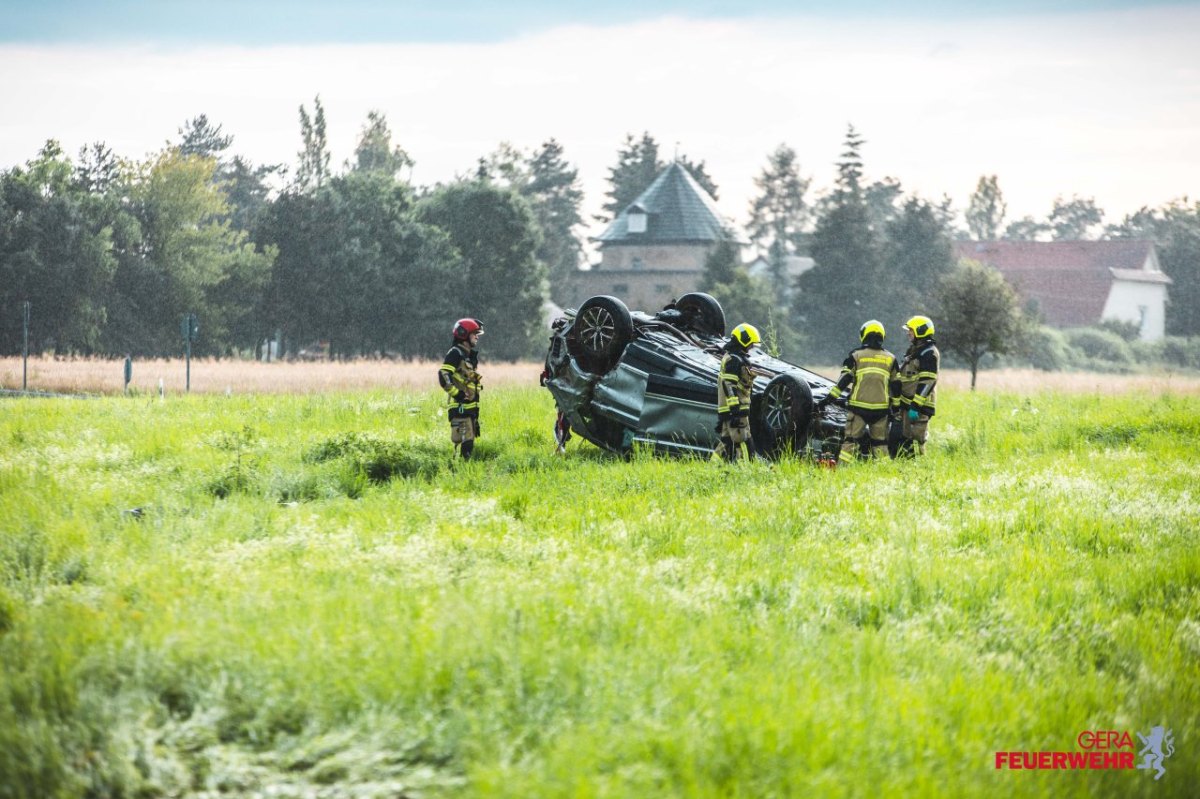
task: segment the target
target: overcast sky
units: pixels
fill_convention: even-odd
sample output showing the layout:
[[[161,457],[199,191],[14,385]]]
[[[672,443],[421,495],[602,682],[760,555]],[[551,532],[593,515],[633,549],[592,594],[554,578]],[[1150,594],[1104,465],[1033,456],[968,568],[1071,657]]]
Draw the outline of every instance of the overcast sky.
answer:
[[[863,152],[868,179],[893,178],[930,200],[948,194],[961,211],[981,174],[997,174],[1012,218],[1047,215],[1057,195],[1094,197],[1111,222],[1140,207],[1200,194],[1200,4],[1146,5],[1116,0],[968,4],[945,2],[897,11],[895,3],[663,2],[564,3],[466,0],[444,3],[311,2],[103,3],[78,1],[0,4],[0,169],[24,163],[51,137],[73,154],[87,142],[104,141],[123,157],[142,158],[163,146],[186,120],[203,113],[235,137],[232,151],[256,162],[294,165],[300,145],[298,107],[321,95],[335,165],[350,158],[368,110],[384,112],[396,139],[417,161],[412,179],[420,185],[452,179],[505,140],[527,150],[554,136],[580,170],[589,218],[603,201],[607,175],[626,133],[651,132],[669,159],[675,149],[705,164],[720,187],[719,207],[740,223],[768,154],[781,142],[793,146],[815,190],[829,187],[849,122],[868,140]]]

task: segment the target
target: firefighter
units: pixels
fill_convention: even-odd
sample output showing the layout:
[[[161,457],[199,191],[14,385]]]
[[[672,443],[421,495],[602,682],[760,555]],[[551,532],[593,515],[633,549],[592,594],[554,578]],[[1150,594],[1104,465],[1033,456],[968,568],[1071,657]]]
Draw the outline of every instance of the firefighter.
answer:
[[[721,361],[717,390],[718,435],[720,442],[719,452],[726,461],[735,462],[744,449],[746,457],[754,455],[755,451],[751,433],[749,416],[754,376],[748,358],[750,348],[761,344],[761,337],[756,327],[743,322],[733,329]]]
[[[470,459],[476,438],[480,435],[479,414],[479,394],[481,390],[481,376],[478,371],[478,340],[484,332],[480,319],[464,318],[456,321],[452,329],[453,345],[447,353],[438,374],[439,383],[448,396],[451,439],[464,460]]]
[[[924,454],[929,419],[935,414],[936,386],[940,364],[940,353],[933,338],[935,330],[933,321],[928,316],[918,315],[909,319],[904,327],[910,341],[910,345],[899,368],[898,409],[900,413],[902,437],[897,454],[911,457]]]
[[[818,408],[844,396],[849,413],[839,458],[840,465],[854,461],[860,448],[860,440],[865,432],[869,437],[870,454],[874,458],[886,457],[887,453],[887,439],[891,389],[898,377],[897,363],[894,355],[882,347],[885,334],[883,324],[876,320],[869,320],[860,327],[861,347],[852,350],[844,362],[838,382],[818,404]]]

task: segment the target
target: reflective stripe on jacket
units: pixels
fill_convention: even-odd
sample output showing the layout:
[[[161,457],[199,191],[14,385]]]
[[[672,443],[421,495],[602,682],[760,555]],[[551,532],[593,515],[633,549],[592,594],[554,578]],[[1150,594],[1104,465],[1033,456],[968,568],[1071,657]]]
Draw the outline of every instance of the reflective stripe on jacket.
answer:
[[[749,368],[749,364],[741,355],[734,353],[727,353],[722,357],[717,390],[717,413],[722,416],[729,414],[748,415],[751,403],[751,393],[754,377]]]
[[[911,407],[928,416],[934,415],[936,399],[936,386],[940,364],[940,352],[932,340],[924,340],[911,345],[900,367],[900,403],[907,407]]]
[[[448,404],[454,408],[466,411],[478,409],[481,376],[477,370],[478,356],[475,351],[465,351],[460,345],[455,345],[448,352],[439,370],[439,383],[448,396]]]
[[[842,396],[849,390],[847,401],[848,407],[874,411],[887,411],[890,402],[889,385],[898,377],[896,357],[886,350],[867,347],[862,347],[851,352],[844,363],[838,384],[830,390],[829,396],[836,399]]]

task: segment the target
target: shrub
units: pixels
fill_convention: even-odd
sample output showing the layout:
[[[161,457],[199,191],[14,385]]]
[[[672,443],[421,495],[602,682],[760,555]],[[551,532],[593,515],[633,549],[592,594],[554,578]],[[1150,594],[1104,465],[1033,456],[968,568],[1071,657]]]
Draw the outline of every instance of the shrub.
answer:
[[[450,456],[446,447],[439,447],[423,441],[411,441],[406,444],[379,438],[368,434],[348,433],[327,440],[315,446],[306,456],[306,460],[317,463],[344,458],[352,468],[350,474],[361,472],[373,482],[382,482],[396,476],[408,478],[419,477],[426,479],[434,477],[449,465]]]
[[[1126,341],[1136,340],[1140,334],[1141,328],[1140,324],[1136,322],[1116,319],[1104,319],[1096,327],[1099,329],[1115,334]]]
[[[1080,328],[1066,331],[1066,337],[1070,345],[1081,351],[1084,355],[1097,361],[1115,365],[1128,365],[1134,362],[1133,352],[1128,342],[1117,334],[1097,328]]]
[[[1177,368],[1181,367],[1185,368],[1200,369],[1200,337],[1189,338],[1173,336],[1168,336],[1154,343],[1156,360],[1169,367]]]
[[[1079,365],[1081,354],[1070,345],[1066,336],[1061,331],[1041,325],[1033,331],[1028,339],[1028,351],[1024,358],[1031,367],[1046,371],[1062,371]]]

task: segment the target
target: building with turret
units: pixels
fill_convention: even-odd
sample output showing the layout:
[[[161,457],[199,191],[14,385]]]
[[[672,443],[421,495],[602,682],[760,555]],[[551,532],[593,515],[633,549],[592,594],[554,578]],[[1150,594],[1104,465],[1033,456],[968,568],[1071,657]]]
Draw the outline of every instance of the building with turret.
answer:
[[[667,167],[637,199],[621,212],[603,232],[591,240],[598,243],[600,261],[589,269],[578,273],[572,303],[577,305],[590,296],[605,294],[617,296],[633,309],[654,311],[680,295],[698,290],[707,257],[721,241],[730,241],[742,245],[731,224],[722,217],[713,199],[695,180],[682,165],[676,162]]]

